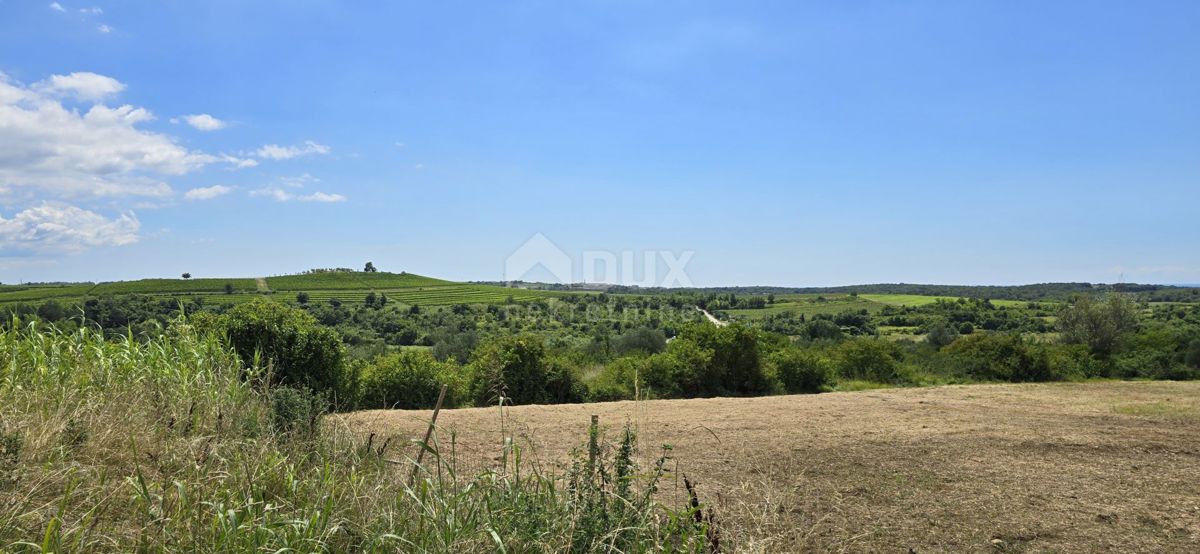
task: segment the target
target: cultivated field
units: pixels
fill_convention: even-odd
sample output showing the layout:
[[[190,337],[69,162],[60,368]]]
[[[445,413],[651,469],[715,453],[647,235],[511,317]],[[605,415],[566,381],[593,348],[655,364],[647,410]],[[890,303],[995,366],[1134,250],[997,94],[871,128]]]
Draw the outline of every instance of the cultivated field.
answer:
[[[426,306],[461,304],[502,304],[509,301],[518,302],[564,296],[563,292],[507,288],[498,286],[468,283],[459,283],[407,273],[330,272],[258,278],[147,279],[96,284],[86,283],[59,285],[0,285],[0,305],[27,302],[35,303],[53,299],[63,304],[78,303],[90,298],[135,294],[174,298],[202,298],[208,304],[237,304],[264,296],[292,303],[297,292],[307,292],[313,302],[324,302],[334,299],[349,303],[361,303],[370,293],[387,295],[389,301]],[[232,287],[231,293],[226,293],[226,284]]]
[[[526,448],[523,454],[545,465],[561,464],[585,435],[590,414],[598,414],[611,437],[627,419],[638,428],[646,467],[657,457],[656,445],[673,444],[671,466],[698,482],[700,499],[716,506],[724,546],[739,550],[793,551],[797,550],[911,552],[1200,552],[1200,382],[1096,382],[1082,384],[974,385],[739,399],[676,400],[549,406],[520,406],[506,410],[503,424]],[[496,407],[442,411],[440,440],[448,444],[453,433],[459,465],[494,466],[503,422]],[[422,435],[429,411],[370,411],[347,415],[341,420],[353,430],[410,438]],[[660,489],[666,500],[684,499],[682,482],[672,480]]]

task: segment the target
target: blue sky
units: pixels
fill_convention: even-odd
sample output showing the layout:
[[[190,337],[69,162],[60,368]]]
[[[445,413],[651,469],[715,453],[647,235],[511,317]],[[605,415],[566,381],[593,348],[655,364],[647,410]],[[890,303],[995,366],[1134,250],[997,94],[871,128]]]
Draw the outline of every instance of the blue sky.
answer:
[[[575,259],[589,251],[694,253],[685,269],[694,285],[824,285],[881,282],[992,284],[1056,281],[1200,283],[1200,32],[1200,2],[435,2],[0,2],[0,281],[125,279],[155,276],[258,276],[374,261],[378,267],[457,279],[502,279],[506,256],[540,232]]]

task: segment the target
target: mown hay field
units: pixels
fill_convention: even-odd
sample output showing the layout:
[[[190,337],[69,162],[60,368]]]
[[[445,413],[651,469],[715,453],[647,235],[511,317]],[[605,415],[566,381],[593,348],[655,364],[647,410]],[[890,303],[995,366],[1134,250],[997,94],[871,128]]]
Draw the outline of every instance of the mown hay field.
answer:
[[[628,420],[638,428],[647,461],[659,456],[654,445],[671,444],[672,466],[696,481],[701,499],[715,506],[727,548],[752,551],[1028,552],[1200,552],[1200,390],[1198,382],[1093,382],[1064,384],[947,386],[793,396],[628,402],[507,408],[503,420],[495,407],[443,411],[439,420],[443,449],[452,440],[459,463],[492,466],[503,426],[520,436],[527,456],[543,465],[563,464],[594,413],[613,434]],[[368,411],[342,416],[338,423],[361,433],[375,433],[405,439],[423,435],[429,411]],[[685,496],[681,479],[668,482],[659,494],[674,501]]]

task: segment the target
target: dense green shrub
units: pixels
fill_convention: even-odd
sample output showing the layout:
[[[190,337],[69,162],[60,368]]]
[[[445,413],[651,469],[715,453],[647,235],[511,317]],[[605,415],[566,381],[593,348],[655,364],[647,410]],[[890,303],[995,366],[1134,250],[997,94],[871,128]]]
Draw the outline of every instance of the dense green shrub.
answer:
[[[944,350],[953,371],[960,375],[979,380],[1018,382],[1032,382],[1060,380],[1067,376],[1053,369],[1047,347],[1034,343],[1015,333],[980,333],[963,337]]]
[[[813,393],[822,392],[829,389],[832,384],[833,376],[829,363],[817,353],[812,351],[794,348],[788,348],[771,354],[769,361],[769,365],[785,391],[789,393]]]
[[[497,337],[484,342],[474,351],[469,368],[470,380],[470,396],[477,405],[488,405],[503,397],[508,403],[525,404],[568,403],[582,401],[586,393],[586,389],[570,369],[560,361],[547,359],[542,338],[535,335],[523,334],[519,335]]]
[[[310,389],[317,393],[329,395],[337,406],[347,407],[355,385],[353,378],[346,370],[345,352],[338,334],[331,329],[322,326],[308,313],[273,301],[257,299],[235,307],[215,322],[245,364],[269,369],[270,383]]]
[[[607,364],[587,382],[588,394],[588,400],[594,402],[624,400],[635,399],[635,393],[649,394],[646,381],[646,359],[638,357],[621,357]]]
[[[321,417],[327,410],[328,405],[324,397],[307,389],[288,387],[279,387],[272,390],[270,396],[271,418],[272,426],[275,432],[287,436],[307,438],[315,436],[318,430]]]
[[[421,409],[434,407],[443,384],[448,386],[444,407],[458,406],[464,398],[466,385],[463,372],[455,363],[438,361],[428,350],[405,349],[400,351],[382,356],[365,365],[360,380],[359,407],[369,409],[383,408],[402,409]]]
[[[1193,369],[1200,369],[1200,339],[1194,339],[1189,342],[1184,358],[1184,364]]]
[[[659,397],[699,397],[719,395],[744,395],[770,392],[774,386],[764,370],[759,350],[759,336],[756,330],[737,325],[723,327],[707,324],[697,324],[682,328],[680,333],[668,346],[665,352],[650,357],[646,360],[645,377],[647,386]]]
[[[654,354],[664,351],[667,343],[665,334],[661,329],[639,328],[629,331],[613,339],[612,346],[616,354],[625,354],[635,352],[640,352],[648,354]]]
[[[909,380],[909,376],[900,363],[902,354],[895,344],[882,339],[860,338],[846,341],[838,345],[834,351],[834,366],[839,376],[846,379],[873,381],[883,383],[901,383]]]
[[[926,335],[926,342],[935,348],[940,349],[951,344],[959,337],[959,330],[947,322],[939,322],[931,325]]]
[[[837,340],[842,338],[844,334],[839,326],[831,321],[823,319],[817,319],[808,322],[803,325],[801,329],[801,336],[813,340]]]

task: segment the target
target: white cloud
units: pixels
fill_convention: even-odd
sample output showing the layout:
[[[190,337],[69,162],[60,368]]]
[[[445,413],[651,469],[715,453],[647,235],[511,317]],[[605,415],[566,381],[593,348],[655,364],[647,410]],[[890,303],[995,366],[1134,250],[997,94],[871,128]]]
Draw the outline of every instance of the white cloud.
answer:
[[[100,7],[94,6],[90,8],[83,8],[79,9],[79,13],[87,15],[100,15],[104,13]]]
[[[75,72],[68,75],[53,75],[48,79],[34,84],[32,88],[44,94],[51,96],[67,96],[86,101],[100,101],[123,91],[127,86],[113,78],[90,72]]]
[[[305,173],[298,176],[289,176],[279,178],[280,182],[286,186],[296,188],[300,188],[309,183],[315,183],[320,181],[320,179],[308,173]]]
[[[341,202],[346,200],[345,196],[338,194],[320,192],[316,192],[310,195],[304,196],[297,198],[302,201],[310,201],[332,203]]]
[[[255,167],[260,163],[258,161],[250,158],[240,158],[225,154],[220,155],[221,160],[232,165],[237,169]]]
[[[113,28],[106,24],[101,24],[97,26],[97,30],[101,33],[107,34],[112,32]]]
[[[331,151],[329,147],[310,140],[305,142],[302,146],[283,146],[272,144],[263,145],[253,153],[262,159],[283,160],[314,154],[327,154]]]
[[[49,4],[49,6],[52,10],[60,12],[65,12],[66,10],[61,4],[57,2],[53,2]]]
[[[213,131],[222,129],[227,127],[227,123],[208,114],[196,114],[183,116],[184,121],[193,128],[203,131]]]
[[[209,164],[222,161],[238,166],[247,166],[246,160],[229,156],[220,157],[186,149],[169,136],[140,129],[138,125],[154,118],[147,109],[128,105],[110,108],[97,100],[122,92],[126,85],[109,77],[86,72],[54,76],[30,86],[20,85],[0,72],[0,189],[24,189],[60,197],[115,196],[168,196],[172,191],[161,177],[185,174]],[[96,102],[84,110],[65,107],[59,98],[65,96]]]
[[[75,206],[44,203],[39,206],[26,209],[16,214],[9,220],[0,215],[0,254],[25,252],[48,253],[76,253],[88,247],[115,246],[131,244],[137,242],[140,223],[133,213],[125,213],[113,219]]]
[[[346,200],[346,197],[340,194],[320,192],[316,192],[306,195],[295,194],[278,187],[270,187],[251,191],[251,196],[256,196],[269,197],[279,202],[288,202],[293,201],[331,203],[342,202]]]
[[[184,194],[184,198],[188,200],[206,200],[227,194],[233,191],[235,187],[220,185],[212,185],[214,186],[194,188],[188,191]]]

